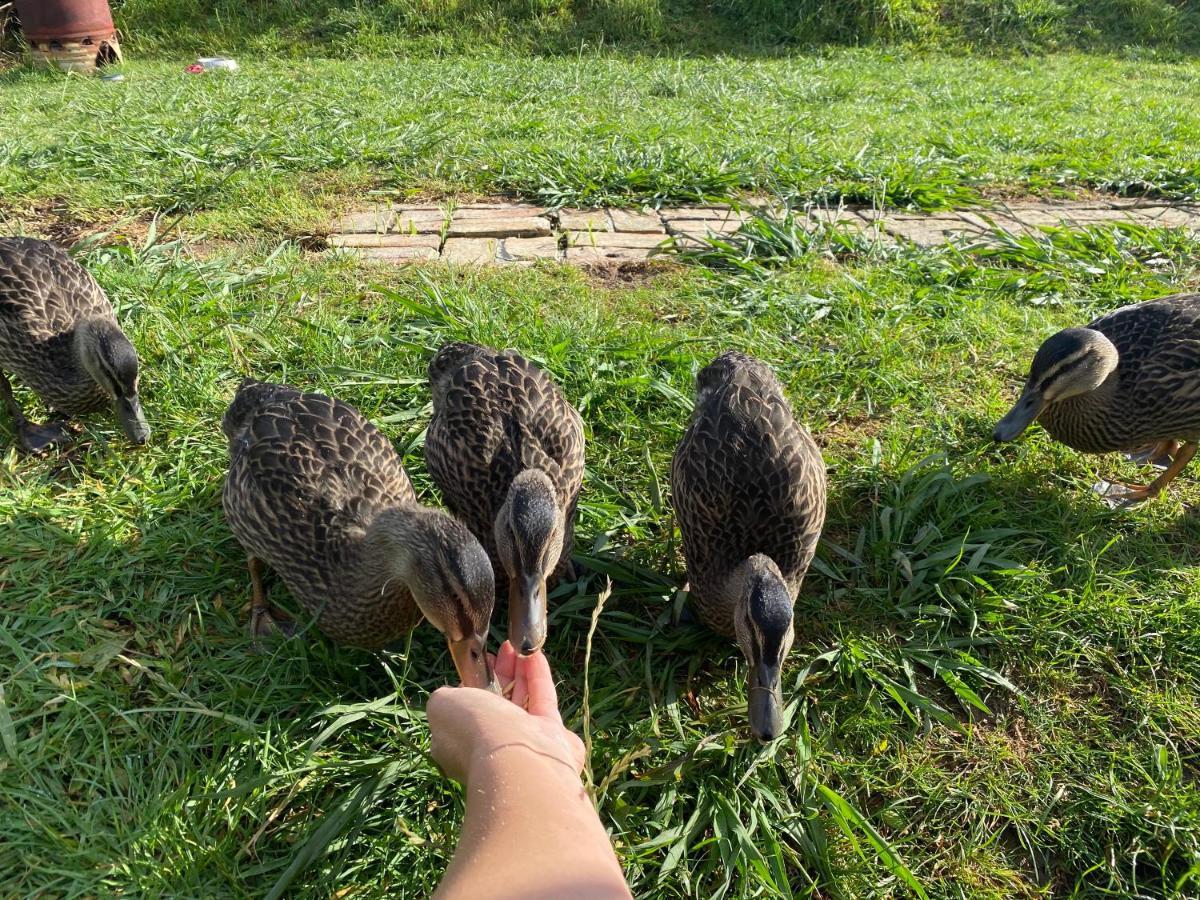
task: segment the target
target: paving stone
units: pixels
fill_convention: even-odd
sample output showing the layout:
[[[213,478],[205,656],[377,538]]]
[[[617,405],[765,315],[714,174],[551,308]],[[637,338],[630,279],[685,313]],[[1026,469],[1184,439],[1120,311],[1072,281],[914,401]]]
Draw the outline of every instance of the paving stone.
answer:
[[[399,263],[427,260],[436,260],[440,257],[436,246],[415,246],[392,246],[365,248],[359,248],[356,254],[366,259],[381,260]]]
[[[726,237],[738,231],[743,223],[738,221],[732,221],[724,222],[715,220],[705,221],[682,221],[676,220],[667,224],[667,231],[669,235],[689,238],[697,241],[701,241],[710,236],[717,237]]]
[[[1143,198],[1133,197],[1114,197],[1099,201],[1100,205],[1115,209],[1132,209],[1146,202]]]
[[[501,247],[498,253],[498,260],[502,262],[527,261],[542,259],[554,261],[560,261],[563,255],[559,247],[559,239],[555,236],[550,237],[520,238],[506,238],[501,240]]]
[[[807,210],[807,218],[815,224],[827,226],[836,226],[856,231],[863,231],[867,226],[869,222],[853,211],[842,208],[830,208],[814,207]]]
[[[1033,226],[1089,225],[1107,222],[1132,221],[1127,211],[1123,210],[1071,205],[1073,206],[1009,206],[1003,211],[1025,224]]]
[[[376,234],[336,234],[330,236],[328,242],[331,247],[364,248],[409,248],[430,247],[436,252],[440,243],[438,235]]]
[[[461,218],[456,215],[451,221],[447,233],[447,237],[530,237],[549,236],[552,232],[549,220],[538,216]]]
[[[703,236],[709,233],[720,235],[733,233],[740,229],[745,221],[729,219],[723,220],[711,219],[713,220],[667,220],[666,225],[666,230],[668,234],[683,233]]]
[[[993,226],[989,222],[989,217],[986,211],[956,210],[946,215],[952,215],[976,230],[985,231],[991,230]]]
[[[667,237],[666,233],[621,233],[599,232],[571,232],[567,234],[569,247],[619,248],[636,249],[652,249],[659,246]]]
[[[442,249],[441,258],[448,263],[454,264],[477,265],[495,263],[497,259],[497,252],[499,248],[499,241],[493,238],[451,238],[446,241]]]
[[[393,231],[403,234],[440,234],[448,218],[447,210],[442,209],[423,207],[425,208],[401,208],[396,211],[392,227]]]
[[[778,198],[761,195],[752,195],[750,196],[741,198],[740,202],[742,206],[755,210],[767,209],[779,205]]]
[[[977,211],[969,214],[973,220],[978,221],[982,227],[982,236],[986,236],[998,230],[1018,235],[1037,233],[1037,229],[1028,225],[1013,217],[996,211]]]
[[[393,218],[393,211],[386,207],[381,206],[374,209],[358,211],[350,213],[338,220],[334,225],[333,231],[344,233],[377,233],[386,232],[392,224]]]
[[[613,230],[606,210],[600,209],[590,210],[564,209],[558,211],[558,220],[559,228],[564,230],[590,232],[607,232]]]
[[[645,211],[641,212],[621,209],[609,209],[607,211],[613,230],[617,232],[646,233],[664,233],[664,226],[661,218],[657,213]]]
[[[565,209],[553,214],[543,207],[524,204],[487,203],[467,205],[454,211],[441,257],[451,263],[529,265],[541,258],[588,265],[646,261],[670,235],[677,245],[694,245],[709,235],[725,235],[734,232],[750,215],[747,210],[714,205],[674,208],[658,211]],[[929,246],[973,235],[984,240],[994,228],[1027,235],[1044,226],[1080,226],[1126,221],[1161,227],[1185,227],[1200,231],[1200,208],[1158,204],[1135,197],[1098,200],[1016,204],[925,215],[910,212],[814,207],[804,211],[809,221],[859,230],[869,239],[890,242],[898,239]],[[329,240],[330,247],[352,250],[367,258],[401,262],[435,258],[448,212],[441,206],[400,204],[353,211],[339,220]],[[556,216],[570,246],[564,253],[552,228],[551,216]],[[767,206],[771,198],[758,198]]]
[[[1054,208],[1066,210],[1089,210],[1104,209],[1109,210],[1124,209],[1134,205],[1138,202],[1138,198],[1109,197],[1105,198],[1089,199],[1085,200],[1043,201],[1042,205],[1048,208]],[[1036,204],[1018,204],[1031,206]]]
[[[698,206],[695,207],[667,208],[658,210],[659,215],[665,220],[679,219],[684,220],[697,220],[737,218],[744,219],[749,217],[748,213],[725,206]]]
[[[456,207],[452,216],[456,219],[490,219],[522,218],[529,216],[545,216],[549,214],[549,210],[545,207],[525,204],[473,204]]]
[[[651,250],[644,248],[614,247],[569,247],[566,252],[565,260],[568,264],[590,266],[603,266],[630,263],[647,262],[651,257]]]
[[[1177,207],[1157,206],[1131,208],[1127,211],[1139,222],[1152,227],[1183,227],[1195,230],[1200,230],[1200,212]]]
[[[981,222],[972,222],[953,214],[924,216],[916,215],[902,215],[886,216],[881,219],[882,227],[887,233],[923,246],[941,244],[963,235],[982,234],[986,226]]]

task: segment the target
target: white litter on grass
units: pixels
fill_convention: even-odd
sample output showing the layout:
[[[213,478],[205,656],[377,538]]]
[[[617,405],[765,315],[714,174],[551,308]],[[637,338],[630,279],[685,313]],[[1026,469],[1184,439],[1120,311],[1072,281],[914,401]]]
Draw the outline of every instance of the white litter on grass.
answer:
[[[231,72],[239,70],[239,66],[236,60],[232,58],[217,56],[219,57],[204,57],[198,58],[197,63],[207,71],[227,71]]]

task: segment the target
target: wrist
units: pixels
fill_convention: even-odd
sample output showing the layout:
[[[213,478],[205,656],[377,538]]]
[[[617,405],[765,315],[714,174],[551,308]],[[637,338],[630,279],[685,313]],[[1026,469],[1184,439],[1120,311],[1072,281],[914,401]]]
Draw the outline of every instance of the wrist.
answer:
[[[503,781],[507,786],[512,786],[514,773],[526,773],[545,782],[552,782],[579,788],[581,784],[580,774],[573,764],[562,755],[523,738],[497,743],[475,752],[468,766],[465,786],[469,789],[482,789],[487,783],[497,780]]]

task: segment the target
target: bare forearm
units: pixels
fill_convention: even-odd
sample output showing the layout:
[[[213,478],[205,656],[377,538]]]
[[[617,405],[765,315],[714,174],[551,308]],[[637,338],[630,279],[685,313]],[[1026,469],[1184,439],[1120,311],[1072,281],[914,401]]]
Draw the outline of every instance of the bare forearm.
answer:
[[[436,896],[445,900],[486,896],[493,898],[611,898],[631,896],[607,836],[576,773],[564,763],[521,744],[512,744],[494,751],[473,766],[468,781],[466,819],[458,847]]]

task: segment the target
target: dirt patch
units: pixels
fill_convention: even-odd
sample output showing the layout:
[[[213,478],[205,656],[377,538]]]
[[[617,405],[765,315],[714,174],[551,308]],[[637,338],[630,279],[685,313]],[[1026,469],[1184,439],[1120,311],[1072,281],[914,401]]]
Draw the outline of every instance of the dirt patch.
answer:
[[[300,249],[306,252],[322,252],[329,249],[329,242],[327,236],[311,234],[294,235],[292,239]]]
[[[579,268],[587,275],[589,281],[597,286],[611,289],[645,285],[652,282],[669,271],[678,268],[679,264],[668,259],[655,259],[653,260],[624,262],[611,265],[584,265]]]
[[[878,437],[887,427],[890,420],[885,416],[848,415],[823,425],[813,436],[820,447],[833,446],[858,446],[866,439]]]
[[[152,217],[150,213],[94,216],[84,217],[72,209],[67,198],[47,198],[25,206],[0,205],[0,225],[5,233],[22,233],[52,241],[70,247],[84,239],[107,234],[112,241],[122,240],[132,243],[144,242],[148,235]]]

